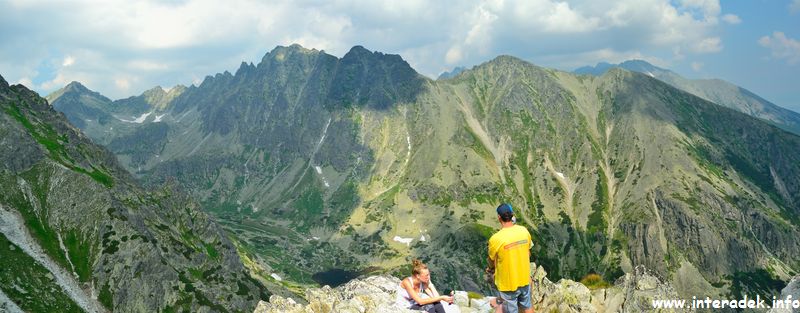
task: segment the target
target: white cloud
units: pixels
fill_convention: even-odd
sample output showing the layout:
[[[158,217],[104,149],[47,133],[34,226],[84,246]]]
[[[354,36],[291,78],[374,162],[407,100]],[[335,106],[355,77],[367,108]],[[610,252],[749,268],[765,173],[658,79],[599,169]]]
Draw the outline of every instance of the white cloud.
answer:
[[[790,3],[789,8],[790,12],[793,14],[799,12],[800,12],[800,0],[794,0]]]
[[[691,64],[691,68],[695,71],[698,72],[703,69],[704,64],[701,62],[692,62]]]
[[[63,67],[67,67],[73,65],[75,62],[75,58],[74,58],[71,56],[66,56],[63,61],[62,64]]]
[[[800,41],[788,37],[782,32],[775,31],[772,36],[763,36],[757,42],[762,46],[770,49],[774,58],[782,59],[786,59],[789,64],[794,65],[800,63]]]
[[[741,20],[737,15],[731,14],[727,14],[722,16],[722,19],[726,22],[733,25],[742,23],[741,22]]]
[[[711,37],[709,38],[705,38],[696,43],[692,45],[693,52],[702,53],[707,53],[718,52],[722,50],[721,39],[718,37]]]
[[[62,73],[58,73],[56,77],[51,80],[43,82],[39,87],[43,89],[55,89],[63,87],[71,81],[69,78]]]
[[[718,0],[680,0],[682,8],[699,9],[707,18],[714,17],[720,13],[721,9],[720,5]]]
[[[130,87],[131,83],[129,79],[124,77],[118,77],[114,79],[114,84],[120,89],[124,90],[128,90]]]
[[[26,77],[24,77],[20,79],[15,83],[17,84],[21,84],[27,86],[32,86],[34,85],[31,79]]]
[[[449,49],[448,50],[445,56],[445,62],[450,65],[459,63],[463,58],[463,54],[460,46],[454,46]]]
[[[146,60],[141,59],[139,60],[135,60],[128,62],[128,68],[133,70],[148,71],[160,71],[169,69],[169,66],[167,64],[156,62],[158,61]]]
[[[585,65],[595,61],[624,61],[623,57],[678,60],[696,54],[720,52],[723,46],[719,31],[720,22],[737,23],[737,15],[722,15],[719,0],[620,0],[614,1],[552,0],[406,1],[379,0],[366,2],[353,0],[267,2],[255,0],[233,0],[222,3],[212,0],[150,1],[106,1],[78,0],[68,3],[52,0],[0,1],[0,36],[5,42],[0,48],[0,73],[10,80],[28,79],[39,84],[34,88],[48,94],[61,83],[77,80],[112,98],[126,97],[158,85],[166,86],[195,83],[203,77],[227,70],[233,72],[241,61],[258,63],[264,54],[275,46],[296,43],[340,56],[357,44],[380,52],[400,54],[421,73],[433,76],[456,65],[473,65],[502,54],[511,54],[545,66],[567,68],[573,64]]]

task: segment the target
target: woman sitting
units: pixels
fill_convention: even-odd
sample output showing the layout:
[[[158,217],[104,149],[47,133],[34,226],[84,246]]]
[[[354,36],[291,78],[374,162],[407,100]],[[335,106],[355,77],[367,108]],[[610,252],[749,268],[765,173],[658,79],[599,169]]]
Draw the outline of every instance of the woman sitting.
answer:
[[[400,287],[400,295],[406,302],[411,310],[422,310],[431,313],[444,313],[448,312],[442,304],[447,302],[447,306],[452,306],[454,299],[452,296],[440,296],[430,280],[430,273],[426,265],[416,258],[412,262],[412,275],[401,282]]]

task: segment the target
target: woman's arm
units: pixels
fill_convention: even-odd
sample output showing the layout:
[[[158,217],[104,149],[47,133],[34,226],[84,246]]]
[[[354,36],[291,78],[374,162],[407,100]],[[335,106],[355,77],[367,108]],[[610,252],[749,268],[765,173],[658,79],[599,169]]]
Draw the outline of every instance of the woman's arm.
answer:
[[[447,298],[442,296],[438,296],[427,298],[422,298],[413,286],[413,284],[407,280],[403,280],[402,286],[408,293],[411,298],[417,303],[421,305],[424,305],[441,301],[447,301]]]
[[[431,295],[433,297],[439,297],[440,295],[436,289],[433,283],[432,282],[429,284],[429,288],[430,292],[429,295]]]

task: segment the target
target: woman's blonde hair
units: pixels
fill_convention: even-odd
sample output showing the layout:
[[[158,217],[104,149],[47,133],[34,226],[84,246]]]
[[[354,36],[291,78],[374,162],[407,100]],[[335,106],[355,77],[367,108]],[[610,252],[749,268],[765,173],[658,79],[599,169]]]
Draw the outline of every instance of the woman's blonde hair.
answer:
[[[428,269],[427,265],[424,264],[421,260],[417,259],[413,259],[412,262],[412,275],[419,275],[423,269]]]

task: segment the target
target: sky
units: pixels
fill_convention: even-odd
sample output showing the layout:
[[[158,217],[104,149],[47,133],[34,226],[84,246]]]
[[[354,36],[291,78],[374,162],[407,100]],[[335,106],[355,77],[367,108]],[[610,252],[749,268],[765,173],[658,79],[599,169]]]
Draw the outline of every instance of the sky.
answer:
[[[255,63],[276,46],[296,43],[341,57],[354,45],[361,45],[370,50],[400,55],[422,74],[432,78],[457,66],[472,67],[503,54],[515,56],[537,65],[567,71],[601,62],[618,63],[631,59],[641,59],[676,72],[687,78],[721,78],[748,89],[777,105],[800,111],[800,0],[576,0],[394,1],[312,0],[280,1],[232,0],[103,1],[1,0],[0,6],[0,74],[10,83],[21,83],[45,96],[74,80],[113,99],[137,95],[157,85],[167,88],[177,85],[199,84],[207,76],[226,71],[234,72],[242,62]]]

